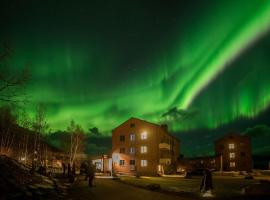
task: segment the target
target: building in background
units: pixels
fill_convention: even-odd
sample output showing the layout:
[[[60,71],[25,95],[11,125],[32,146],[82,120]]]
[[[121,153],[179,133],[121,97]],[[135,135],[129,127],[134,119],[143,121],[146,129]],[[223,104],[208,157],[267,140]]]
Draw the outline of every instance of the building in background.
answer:
[[[94,163],[96,170],[96,172],[111,174],[112,172],[112,159],[110,155],[103,155],[99,156],[96,156],[91,158],[92,162],[93,165]]]
[[[237,133],[229,133],[215,142],[215,153],[217,157],[217,161],[216,164],[218,168],[222,171],[251,171],[252,169],[252,162],[251,145],[251,141],[250,137],[241,135]]]
[[[112,159],[113,169],[114,173],[128,174],[153,175],[168,173],[171,173],[176,170],[176,165],[177,159],[179,155],[179,150],[180,144],[179,140],[169,133],[167,125],[160,125],[148,122],[140,119],[134,118],[130,118],[122,124],[115,128],[112,132]]]
[[[177,165],[177,172],[179,173],[183,172],[202,173],[205,168],[212,170],[217,170],[217,166],[216,163],[217,157],[215,156],[203,156],[205,157],[201,157],[183,158],[179,159]]]

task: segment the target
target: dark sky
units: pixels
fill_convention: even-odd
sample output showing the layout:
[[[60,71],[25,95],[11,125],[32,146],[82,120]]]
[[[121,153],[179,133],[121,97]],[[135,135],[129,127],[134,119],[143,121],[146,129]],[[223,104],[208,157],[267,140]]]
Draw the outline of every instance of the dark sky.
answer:
[[[270,100],[270,53],[270,2],[265,0],[259,1],[255,0],[201,1],[160,1],[99,1],[32,1],[2,0],[0,4],[1,26],[0,41],[10,41],[14,50],[9,64],[19,70],[25,65],[29,66],[33,77],[26,91],[31,97],[27,107],[32,117],[37,103],[42,102],[46,104],[48,111],[47,116],[52,130],[65,130],[69,121],[73,119],[85,128],[98,127],[104,136],[109,136],[112,129],[130,117],[138,117],[152,122],[169,124],[170,130],[176,134],[192,132],[199,130],[213,130],[232,124],[236,126],[239,119],[254,120],[268,108]]]

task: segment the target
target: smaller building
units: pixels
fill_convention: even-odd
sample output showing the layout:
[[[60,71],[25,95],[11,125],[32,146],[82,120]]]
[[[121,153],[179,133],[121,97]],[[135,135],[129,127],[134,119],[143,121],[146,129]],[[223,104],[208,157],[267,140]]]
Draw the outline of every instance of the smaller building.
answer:
[[[251,141],[250,137],[242,135],[233,132],[227,134],[223,137],[219,139],[215,142],[215,153],[217,157],[217,163],[216,161],[217,168],[221,170],[222,171],[251,171],[252,169],[252,162],[251,145]]]
[[[92,159],[92,164],[94,164],[96,169],[96,172],[105,173],[112,173],[112,159],[110,155],[100,155],[102,156],[97,156],[92,158],[91,161]]]

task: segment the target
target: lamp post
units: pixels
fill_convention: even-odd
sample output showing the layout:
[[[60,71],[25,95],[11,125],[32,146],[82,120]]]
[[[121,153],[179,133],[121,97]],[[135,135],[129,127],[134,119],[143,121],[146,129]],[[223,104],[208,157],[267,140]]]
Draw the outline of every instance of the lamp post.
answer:
[[[223,155],[221,153],[220,158],[220,170],[222,173],[223,169]]]

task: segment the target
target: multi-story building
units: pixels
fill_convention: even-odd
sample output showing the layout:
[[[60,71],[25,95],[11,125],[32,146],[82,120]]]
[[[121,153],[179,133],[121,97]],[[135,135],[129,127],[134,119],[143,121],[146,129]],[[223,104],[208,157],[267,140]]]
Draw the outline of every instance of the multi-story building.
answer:
[[[168,173],[176,168],[177,158],[179,154],[179,148],[180,144],[179,140],[172,135],[169,134],[167,125],[160,125],[148,122],[140,119],[135,118],[131,118],[126,121],[117,127],[112,131],[112,149],[113,169],[114,173],[130,174],[151,175],[155,175],[159,174]]]
[[[244,136],[236,133],[228,133],[230,134],[226,134],[223,138],[218,139],[215,143],[215,151],[217,158],[217,163],[216,161],[217,167],[218,169],[226,171],[251,171],[252,169],[252,162],[251,145],[251,141],[249,137],[248,136]]]

